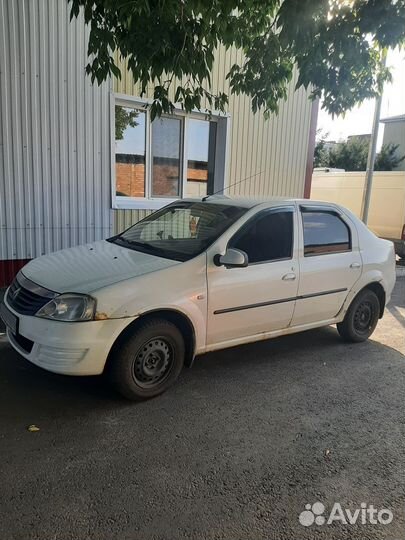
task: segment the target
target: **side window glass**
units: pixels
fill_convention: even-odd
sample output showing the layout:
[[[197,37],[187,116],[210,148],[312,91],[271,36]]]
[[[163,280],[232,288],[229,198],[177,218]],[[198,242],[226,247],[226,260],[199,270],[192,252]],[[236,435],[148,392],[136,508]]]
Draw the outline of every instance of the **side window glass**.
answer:
[[[351,237],[349,228],[339,216],[329,212],[310,212],[304,211],[302,213],[304,236],[304,255],[307,256],[349,251],[351,248]]]
[[[278,260],[279,259],[287,259],[292,257],[293,237],[293,212],[289,211],[279,211],[273,212],[269,211],[262,214],[254,218],[242,227],[230,241],[229,246],[246,252],[248,256],[249,264]]]

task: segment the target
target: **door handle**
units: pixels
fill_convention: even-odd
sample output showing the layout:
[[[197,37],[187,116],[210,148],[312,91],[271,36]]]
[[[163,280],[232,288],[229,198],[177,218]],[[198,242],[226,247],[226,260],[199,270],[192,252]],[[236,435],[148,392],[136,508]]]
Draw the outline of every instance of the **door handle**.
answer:
[[[294,273],[286,273],[282,278],[282,280],[287,281],[292,281],[296,279],[296,274]]]
[[[351,264],[350,267],[350,268],[355,269],[360,268],[361,265],[359,264],[361,263],[355,262]]]

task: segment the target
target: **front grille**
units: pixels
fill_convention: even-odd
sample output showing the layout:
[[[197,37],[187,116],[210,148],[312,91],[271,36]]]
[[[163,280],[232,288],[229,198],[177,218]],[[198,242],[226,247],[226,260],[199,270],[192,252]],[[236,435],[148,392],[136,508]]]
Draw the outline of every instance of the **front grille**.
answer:
[[[22,315],[35,315],[37,311],[49,302],[53,298],[58,294],[41,287],[27,279],[20,271],[7,292],[6,300],[10,307]]]

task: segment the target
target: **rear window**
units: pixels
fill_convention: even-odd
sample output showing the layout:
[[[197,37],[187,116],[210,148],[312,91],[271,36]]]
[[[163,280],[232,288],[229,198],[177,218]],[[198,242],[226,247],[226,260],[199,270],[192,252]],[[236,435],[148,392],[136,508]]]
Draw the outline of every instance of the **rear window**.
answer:
[[[348,251],[351,250],[351,237],[350,230],[346,223],[336,214],[332,212],[312,211],[303,211],[302,214],[304,234],[304,256],[310,256]]]

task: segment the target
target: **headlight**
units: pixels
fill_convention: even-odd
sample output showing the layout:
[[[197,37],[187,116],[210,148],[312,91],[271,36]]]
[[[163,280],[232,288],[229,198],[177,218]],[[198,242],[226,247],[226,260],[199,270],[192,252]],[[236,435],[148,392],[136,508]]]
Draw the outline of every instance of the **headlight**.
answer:
[[[86,321],[93,320],[96,306],[96,300],[90,296],[77,294],[62,294],[49,302],[36,313],[36,316],[54,320],[75,322],[76,321]]]

